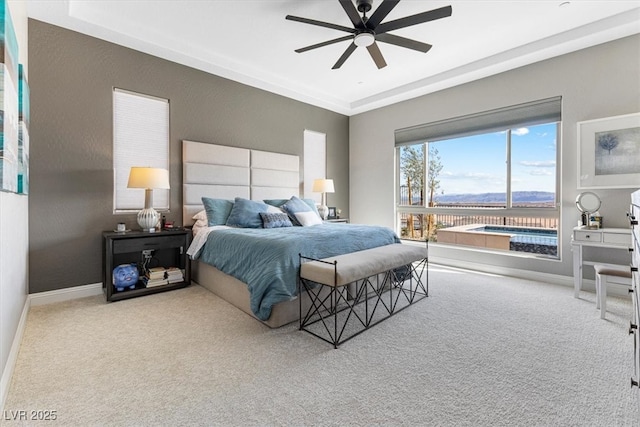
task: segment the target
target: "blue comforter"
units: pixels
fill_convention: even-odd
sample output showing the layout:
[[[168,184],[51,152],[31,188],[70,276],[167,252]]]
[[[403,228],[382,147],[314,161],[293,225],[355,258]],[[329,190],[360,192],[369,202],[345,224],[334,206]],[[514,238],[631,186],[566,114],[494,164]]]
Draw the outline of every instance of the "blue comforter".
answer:
[[[251,309],[258,318],[264,320],[269,318],[272,306],[276,303],[292,299],[297,293],[297,277],[300,265],[299,254],[315,258],[324,258],[399,242],[399,239],[393,231],[385,227],[363,225],[323,223],[325,224],[308,227],[295,227],[268,229],[231,229],[214,231],[210,234],[203,249],[197,257],[202,261],[247,284],[251,297]]]

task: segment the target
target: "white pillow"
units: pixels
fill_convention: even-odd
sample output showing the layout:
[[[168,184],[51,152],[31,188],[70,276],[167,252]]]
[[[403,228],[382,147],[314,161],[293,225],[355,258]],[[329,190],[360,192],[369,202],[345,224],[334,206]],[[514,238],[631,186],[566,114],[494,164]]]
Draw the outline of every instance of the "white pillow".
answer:
[[[205,220],[199,219],[195,222],[195,223],[192,228],[192,232],[193,236],[196,236],[201,229],[209,227],[208,226],[208,220],[204,219]]]
[[[207,221],[206,211],[204,209],[193,216],[192,219],[196,220],[197,221],[202,220]]]
[[[322,224],[322,220],[315,212],[311,211],[301,212],[295,213],[295,217],[302,226],[310,226]]]

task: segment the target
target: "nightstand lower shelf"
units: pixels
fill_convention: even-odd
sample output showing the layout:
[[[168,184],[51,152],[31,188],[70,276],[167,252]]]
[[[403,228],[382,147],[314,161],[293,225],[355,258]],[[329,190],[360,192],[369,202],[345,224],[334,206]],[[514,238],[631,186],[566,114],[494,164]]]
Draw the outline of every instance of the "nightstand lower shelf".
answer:
[[[145,295],[147,295],[183,288],[190,284],[185,281],[159,286],[149,287],[150,288],[145,287],[143,283],[139,282],[135,289],[127,289],[122,291],[118,291],[114,290],[111,295],[109,301],[113,302]]]

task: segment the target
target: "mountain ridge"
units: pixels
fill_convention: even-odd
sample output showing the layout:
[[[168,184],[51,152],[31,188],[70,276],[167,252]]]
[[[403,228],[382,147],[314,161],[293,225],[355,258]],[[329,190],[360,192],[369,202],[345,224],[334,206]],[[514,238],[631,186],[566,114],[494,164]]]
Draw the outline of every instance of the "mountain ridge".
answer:
[[[473,194],[471,193],[456,194],[446,195],[442,194],[435,197],[435,202],[440,203],[506,203],[506,193],[494,193],[488,192],[486,193]],[[555,201],[555,192],[535,191],[516,191],[512,193],[512,201],[516,203],[549,203]]]

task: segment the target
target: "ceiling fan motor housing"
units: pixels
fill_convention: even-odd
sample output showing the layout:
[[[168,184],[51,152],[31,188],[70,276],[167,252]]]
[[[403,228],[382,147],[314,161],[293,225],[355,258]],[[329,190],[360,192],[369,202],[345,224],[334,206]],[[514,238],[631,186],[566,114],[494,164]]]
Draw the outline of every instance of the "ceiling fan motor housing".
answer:
[[[374,0],[357,0],[356,5],[357,3],[357,10],[362,13],[364,14],[370,11],[372,7],[373,1]]]

